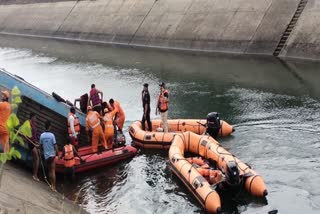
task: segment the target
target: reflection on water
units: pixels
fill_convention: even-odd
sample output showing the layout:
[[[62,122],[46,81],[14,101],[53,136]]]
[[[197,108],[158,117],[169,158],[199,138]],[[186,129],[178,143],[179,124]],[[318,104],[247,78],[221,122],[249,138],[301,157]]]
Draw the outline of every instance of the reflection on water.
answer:
[[[320,64],[308,62],[281,62],[272,58],[225,57],[219,56],[198,56],[139,50],[64,43],[55,41],[0,38],[0,66],[5,68],[50,93],[54,91],[70,101],[88,91],[91,83],[96,83],[97,87],[103,91],[106,98],[112,97],[119,100],[125,110],[127,118],[125,127],[135,120],[140,119],[142,111],[140,93],[144,82],[149,82],[152,99],[152,118],[156,117],[154,113],[155,100],[159,90],[157,84],[161,81],[166,81],[170,91],[170,118],[204,118],[209,111],[218,111],[223,119],[235,125],[236,131],[231,137],[220,139],[221,144],[242,160],[248,163],[264,177],[269,191],[268,205],[260,200],[234,198],[224,204],[224,213],[266,213],[271,210],[278,209],[280,213],[319,213],[320,209],[319,171],[320,91],[318,86]],[[203,211],[198,203],[178,179],[173,175],[168,167],[167,151],[141,151],[134,159],[96,171],[80,175],[75,183],[62,185],[64,180],[60,178],[60,188],[70,200],[75,200],[91,213],[198,213]]]

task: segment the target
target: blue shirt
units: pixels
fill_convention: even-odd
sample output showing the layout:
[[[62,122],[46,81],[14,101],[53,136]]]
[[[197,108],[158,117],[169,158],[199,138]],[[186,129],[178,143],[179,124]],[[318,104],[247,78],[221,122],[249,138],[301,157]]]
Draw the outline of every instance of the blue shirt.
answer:
[[[56,144],[56,140],[54,134],[50,132],[45,132],[41,134],[40,139],[40,144],[42,145],[44,153],[44,156],[46,160],[51,157],[55,157],[56,155],[55,149],[54,146]]]

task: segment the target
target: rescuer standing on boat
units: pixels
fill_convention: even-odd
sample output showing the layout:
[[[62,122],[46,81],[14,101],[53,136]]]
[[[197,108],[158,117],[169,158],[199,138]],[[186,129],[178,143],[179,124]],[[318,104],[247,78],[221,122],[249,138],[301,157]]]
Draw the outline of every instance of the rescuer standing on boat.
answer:
[[[160,89],[160,94],[158,98],[158,102],[156,110],[156,114],[157,116],[159,110],[160,112],[161,118],[164,131],[164,132],[168,132],[168,121],[167,123],[168,112],[169,94],[168,90],[165,88],[165,84],[163,81],[160,85],[159,83]]]
[[[103,92],[95,88],[95,84],[93,84],[92,83],[91,88],[89,95],[88,102],[88,106],[90,106],[90,100],[92,105],[92,110],[97,112],[102,115],[102,108],[101,104],[103,99]],[[99,93],[100,95],[102,97],[99,97]]]
[[[114,117],[115,115],[118,111],[118,109],[115,109],[111,111],[111,107],[108,106],[108,107],[104,109],[105,114],[103,119],[104,121],[104,127],[105,125],[104,133],[107,144],[107,146],[109,149],[112,148],[113,144],[114,130]]]
[[[91,105],[90,107],[89,105],[87,109],[88,113],[86,119],[86,130],[88,134],[89,130],[93,131],[92,132],[92,150],[93,152],[97,152],[98,150],[98,146],[100,140],[105,149],[107,149],[107,146],[103,130],[100,124],[100,114],[95,111],[92,111]]]
[[[50,133],[51,125],[50,121],[46,121],[45,125],[45,129],[46,131],[41,134],[40,139],[40,145],[42,145],[43,150],[45,159],[48,167],[49,178],[51,183],[51,188],[55,193],[56,191],[56,184],[55,165],[55,157],[58,156],[58,149],[55,136],[51,131]]]
[[[70,140],[70,141],[73,145],[78,146],[78,136],[80,132],[80,125],[79,120],[76,114],[75,108],[73,107],[71,107],[68,116],[68,132]]]
[[[64,165],[65,169],[64,170],[64,174],[66,177],[71,176],[72,180],[74,180],[75,170],[74,171],[75,161],[75,156],[80,157],[78,158],[82,161],[80,162],[85,162],[79,155],[77,151],[70,141],[67,141],[66,145],[64,147],[61,156],[58,158],[62,159],[63,157],[64,161]]]
[[[1,91],[2,100],[0,103],[0,144],[1,142],[3,152],[5,153],[9,151],[9,132],[6,127],[6,123],[11,113],[11,106],[9,102],[10,95],[9,91]]]
[[[117,113],[115,117],[115,121],[117,126],[120,133],[122,133],[122,131],[125,119],[125,114],[123,110],[118,101],[115,101],[111,98],[109,101],[109,103],[113,110],[116,109],[117,109]]]
[[[142,86],[144,86],[142,93],[142,99],[143,111],[142,124],[142,129],[145,130],[145,121],[147,121],[148,126],[148,130],[151,131],[152,131],[152,126],[150,118],[150,95],[148,89],[148,83],[146,83]]]

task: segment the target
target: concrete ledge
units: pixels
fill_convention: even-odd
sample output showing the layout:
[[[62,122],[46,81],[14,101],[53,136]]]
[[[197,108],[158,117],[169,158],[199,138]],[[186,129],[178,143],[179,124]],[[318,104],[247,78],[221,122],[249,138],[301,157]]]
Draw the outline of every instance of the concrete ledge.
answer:
[[[11,163],[6,163],[4,167],[0,185],[0,212],[3,213],[60,213],[71,213],[69,214],[78,213],[88,213],[77,205],[68,200],[63,198],[61,194],[52,192],[49,187],[45,183],[41,182],[37,182],[32,179],[30,174],[18,169]]]

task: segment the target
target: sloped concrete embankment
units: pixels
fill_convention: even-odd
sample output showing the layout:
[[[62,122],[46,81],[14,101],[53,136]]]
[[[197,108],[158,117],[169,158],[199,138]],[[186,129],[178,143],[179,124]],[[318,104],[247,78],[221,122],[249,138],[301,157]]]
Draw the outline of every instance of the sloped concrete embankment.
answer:
[[[0,188],[0,213],[25,213],[41,213],[56,214],[60,213],[73,214],[83,214],[87,212],[82,209],[78,206],[65,199],[62,199],[62,195],[58,193],[53,193],[50,189],[45,183],[41,182],[37,182],[31,179],[31,174],[26,173],[22,170],[17,169],[14,165],[8,163],[4,165],[3,173],[1,177]]]
[[[117,0],[75,1],[47,0],[40,4],[38,0],[8,0],[6,4],[0,5],[0,32],[64,38],[68,39],[92,41],[136,46],[207,51],[272,55],[280,39],[297,8],[300,0],[156,0]],[[319,31],[313,28],[320,25],[319,1],[311,0],[298,23],[289,39],[288,43],[281,55],[284,56],[310,58],[318,58],[319,40],[315,41]],[[301,46],[305,47],[302,52]]]

